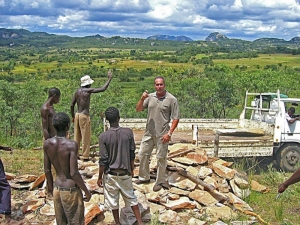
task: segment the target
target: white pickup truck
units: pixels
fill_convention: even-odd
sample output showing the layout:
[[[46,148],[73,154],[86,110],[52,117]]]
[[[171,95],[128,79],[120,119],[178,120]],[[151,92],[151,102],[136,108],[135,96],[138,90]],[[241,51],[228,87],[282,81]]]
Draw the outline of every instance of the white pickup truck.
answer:
[[[273,157],[276,161],[278,165],[283,171],[290,172],[294,171],[299,167],[300,157],[300,121],[297,121],[292,124],[288,122],[286,117],[287,111],[291,106],[300,104],[300,98],[288,98],[286,95],[280,94],[279,90],[275,93],[252,93],[246,92],[244,108],[239,119],[189,119],[185,118],[181,119],[177,128],[173,134],[171,143],[191,143],[196,145],[201,148],[205,149],[208,155],[222,158],[235,157],[247,157],[266,156]],[[138,145],[142,138],[146,124],[146,119],[121,118],[120,123],[121,126],[133,128],[136,142]],[[106,128],[109,124],[105,123]]]

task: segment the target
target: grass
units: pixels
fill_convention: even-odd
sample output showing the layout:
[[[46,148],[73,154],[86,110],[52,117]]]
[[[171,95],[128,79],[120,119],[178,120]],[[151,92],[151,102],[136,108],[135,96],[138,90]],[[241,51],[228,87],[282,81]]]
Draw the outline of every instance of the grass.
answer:
[[[279,66],[279,64],[281,64],[283,68],[284,66],[299,67],[300,56],[298,55],[278,54],[260,54],[259,57],[255,58],[248,59],[248,58],[237,59],[231,60],[233,59],[221,59],[213,60],[216,65],[219,64],[224,64],[232,68],[233,68],[237,65],[242,66],[247,66],[248,70],[256,70],[258,65],[260,68],[264,68],[267,65],[275,65]]]
[[[17,175],[22,175],[26,174],[41,175],[43,172],[43,151],[41,150],[14,150],[13,155],[8,152],[1,152],[1,158],[3,162],[5,170],[5,172],[9,172],[14,174]]]

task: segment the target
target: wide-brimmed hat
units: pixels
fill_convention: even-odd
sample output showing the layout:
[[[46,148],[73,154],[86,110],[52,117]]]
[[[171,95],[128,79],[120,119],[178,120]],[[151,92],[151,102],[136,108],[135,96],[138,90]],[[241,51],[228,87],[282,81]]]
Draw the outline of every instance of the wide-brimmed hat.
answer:
[[[81,85],[82,87],[88,85],[89,85],[91,84],[95,81],[91,79],[89,75],[86,75],[82,77],[81,80]]]

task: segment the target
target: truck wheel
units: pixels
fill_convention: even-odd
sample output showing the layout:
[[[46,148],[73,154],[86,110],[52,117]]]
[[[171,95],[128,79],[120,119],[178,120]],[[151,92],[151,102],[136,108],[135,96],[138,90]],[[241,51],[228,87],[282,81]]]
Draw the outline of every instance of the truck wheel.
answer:
[[[299,168],[300,164],[300,146],[296,144],[291,144],[287,145],[283,148],[277,153],[276,158],[277,163],[281,169],[285,172],[293,172],[297,170]]]

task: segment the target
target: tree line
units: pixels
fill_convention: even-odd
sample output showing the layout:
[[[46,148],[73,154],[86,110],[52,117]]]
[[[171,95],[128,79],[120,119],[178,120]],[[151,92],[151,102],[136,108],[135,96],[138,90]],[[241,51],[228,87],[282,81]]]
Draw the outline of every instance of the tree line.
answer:
[[[107,91],[91,96],[92,143],[96,143],[98,135],[103,131],[103,113],[108,106],[116,106],[120,111],[122,118],[146,118],[146,112],[140,113],[135,113],[135,106],[141,94],[145,90],[154,91],[153,79],[157,76],[165,76],[167,89],[178,98],[182,118],[238,118],[244,103],[244,97],[246,90],[253,92],[276,92],[278,88],[283,93],[291,97],[300,97],[299,84],[299,72],[291,68],[280,68],[276,71],[271,69],[251,71],[233,69],[225,65],[208,66],[203,70],[191,65],[176,68],[163,66],[152,69],[134,70],[122,71],[114,70],[114,76],[110,86]],[[4,80],[0,80],[0,132],[1,142],[17,148],[30,148],[41,145],[42,135],[40,108],[47,98],[49,88],[56,87],[60,89],[62,93],[60,103],[54,106],[57,112],[62,111],[70,114],[70,105],[73,94],[80,84],[80,78],[83,74],[82,71],[73,71],[73,73],[67,73],[62,77],[58,77],[47,82],[42,77],[34,76],[28,76],[25,82],[11,82]],[[107,72],[106,68],[98,68],[94,72],[91,66],[88,71],[96,81],[93,86],[102,86],[105,81]],[[130,81],[121,80],[128,76]],[[71,134],[73,129],[71,125]]]

